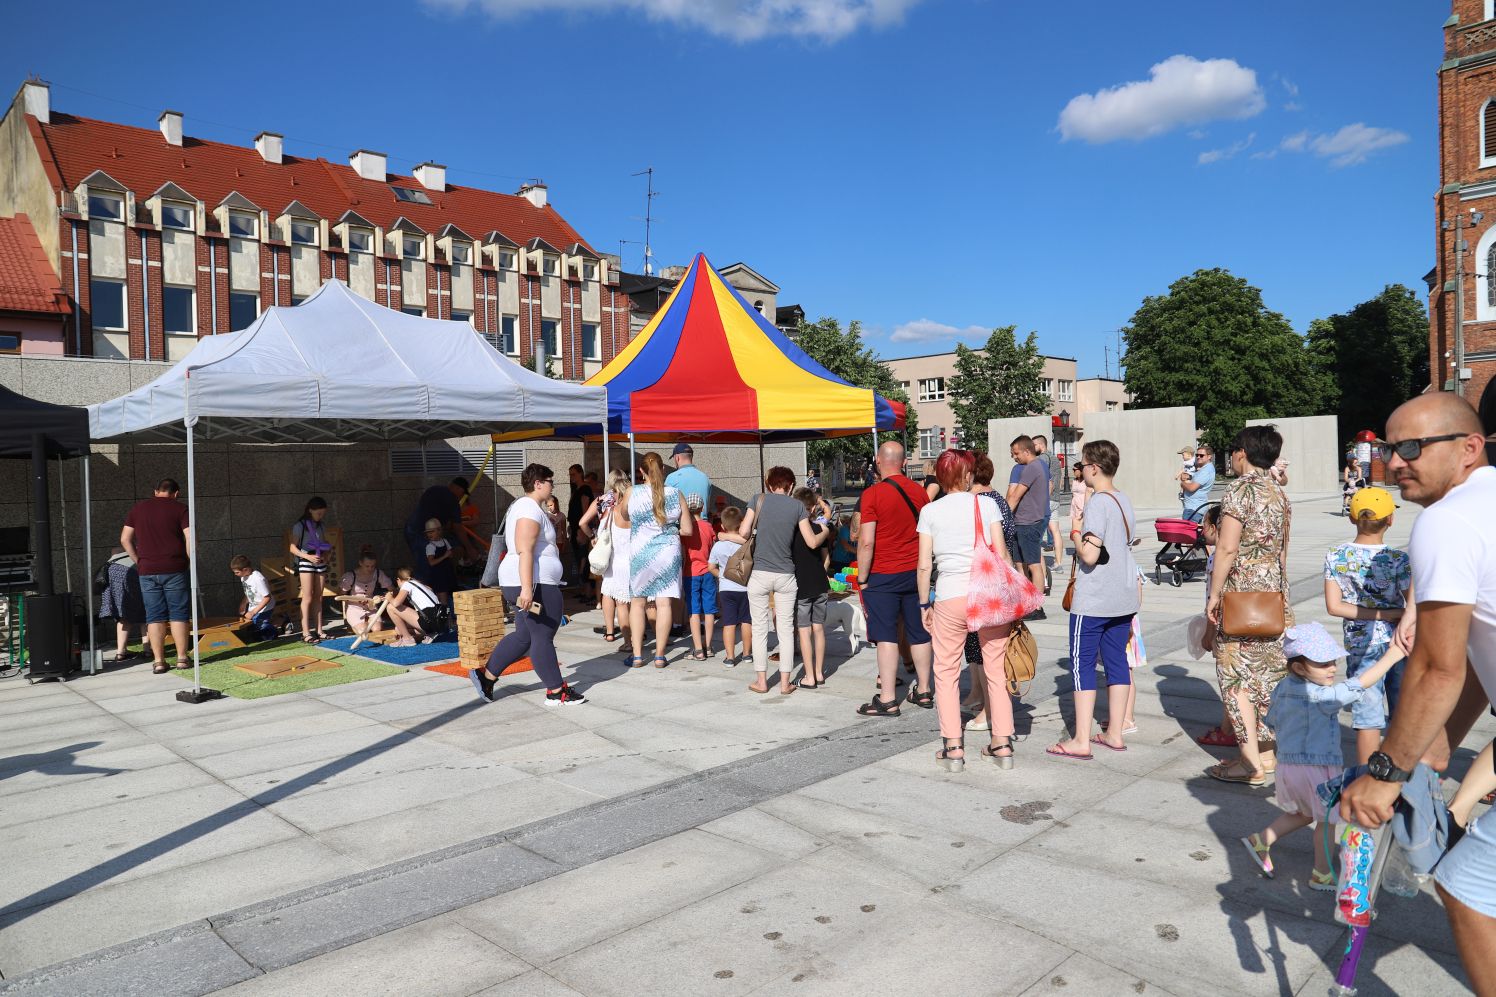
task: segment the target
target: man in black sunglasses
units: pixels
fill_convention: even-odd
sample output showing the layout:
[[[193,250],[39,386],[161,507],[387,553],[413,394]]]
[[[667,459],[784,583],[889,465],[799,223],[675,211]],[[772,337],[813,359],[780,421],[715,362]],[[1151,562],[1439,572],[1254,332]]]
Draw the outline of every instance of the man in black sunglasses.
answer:
[[[1399,702],[1380,750],[1371,755],[1366,774],[1342,793],[1341,816],[1372,828],[1388,820],[1403,786],[1420,760],[1441,771],[1483,710],[1496,702],[1496,516],[1496,469],[1487,464],[1484,431],[1473,407],[1452,393],[1425,394],[1400,406],[1389,418],[1382,453],[1390,480],[1401,488],[1402,497],[1426,507],[1414,526],[1409,547],[1413,567],[1416,629]],[[1464,966],[1476,993],[1496,994],[1496,816],[1486,815],[1470,823],[1464,836],[1444,855],[1436,870],[1436,880]],[[1405,643],[1414,636],[1399,626],[1398,640]]]

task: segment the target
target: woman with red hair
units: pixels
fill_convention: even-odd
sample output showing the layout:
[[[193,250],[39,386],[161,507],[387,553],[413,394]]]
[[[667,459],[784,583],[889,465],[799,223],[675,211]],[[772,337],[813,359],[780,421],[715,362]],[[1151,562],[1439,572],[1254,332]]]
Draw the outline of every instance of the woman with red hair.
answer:
[[[921,509],[918,520],[919,554],[917,584],[925,624],[933,643],[934,697],[944,746],[936,758],[949,771],[959,771],[965,766],[959,684],[968,627],[967,598],[974,556],[979,544],[987,543],[1003,563],[1009,561],[1001,513],[990,497],[970,494],[976,458],[971,451],[947,450],[936,460],[935,475],[945,495]],[[977,632],[982,657],[991,743],[981,752],[1001,769],[1012,768],[1014,720],[1011,700],[1005,687],[1004,659],[1012,622],[983,628]],[[938,573],[931,593],[932,569]]]

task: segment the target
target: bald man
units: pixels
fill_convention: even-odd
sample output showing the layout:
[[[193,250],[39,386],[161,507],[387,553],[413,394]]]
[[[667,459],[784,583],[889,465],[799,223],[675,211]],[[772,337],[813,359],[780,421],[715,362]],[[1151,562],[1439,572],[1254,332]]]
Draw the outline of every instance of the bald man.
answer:
[[[861,716],[888,717],[900,715],[896,687],[900,659],[898,624],[901,618],[917,674],[917,685],[908,698],[913,705],[933,709],[933,689],[931,681],[932,648],[929,634],[924,628],[916,581],[919,549],[917,530],[918,510],[930,501],[924,487],[902,474],[906,454],[901,444],[890,441],[880,445],[876,461],[882,481],[862,492],[857,557],[857,577],[861,589],[869,641],[876,645],[880,684],[871,701],[858,707]]]
[[[1496,469],[1487,464],[1484,433],[1475,410],[1462,398],[1443,392],[1423,395],[1400,406],[1387,421],[1386,440],[1380,447],[1387,471],[1404,498],[1426,507],[1413,526],[1410,546],[1416,603],[1415,624],[1405,616],[1398,637],[1405,645],[1415,634],[1398,705],[1379,751],[1370,756],[1369,773],[1347,787],[1342,796],[1341,817],[1374,828],[1389,819],[1403,783],[1420,760],[1441,771],[1483,710],[1496,704],[1496,484]],[[1496,815],[1489,813],[1471,822],[1462,839],[1444,856],[1436,870],[1436,881],[1464,965],[1477,994],[1496,994]]]

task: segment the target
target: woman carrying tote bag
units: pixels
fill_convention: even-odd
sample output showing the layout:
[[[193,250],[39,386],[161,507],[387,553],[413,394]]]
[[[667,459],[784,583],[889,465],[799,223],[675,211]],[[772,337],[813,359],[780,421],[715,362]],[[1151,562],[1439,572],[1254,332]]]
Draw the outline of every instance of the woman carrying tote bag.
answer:
[[[920,509],[917,525],[919,544],[917,587],[925,626],[932,639],[934,696],[943,745],[935,760],[948,771],[958,772],[965,768],[959,682],[968,631],[976,634],[981,649],[991,741],[981,754],[1003,770],[1013,767],[1014,722],[1012,704],[1005,682],[1004,659],[1013,624],[1042,602],[1043,595],[1011,566],[1004,537],[1002,516],[996,503],[988,497],[970,494],[976,457],[971,451],[945,450],[935,464],[936,479],[945,495]],[[931,592],[932,573],[937,576]]]
[[[1237,478],[1229,487],[1221,503],[1217,542],[1206,613],[1215,630],[1215,658],[1220,691],[1241,752],[1238,758],[1208,768],[1206,773],[1215,779],[1261,787],[1275,768],[1275,740],[1265,721],[1274,688],[1287,672],[1282,633],[1295,622],[1289,604],[1286,562],[1292,511],[1285,492],[1268,474],[1280,454],[1283,439],[1273,426],[1251,426],[1240,431],[1230,449],[1228,460]]]

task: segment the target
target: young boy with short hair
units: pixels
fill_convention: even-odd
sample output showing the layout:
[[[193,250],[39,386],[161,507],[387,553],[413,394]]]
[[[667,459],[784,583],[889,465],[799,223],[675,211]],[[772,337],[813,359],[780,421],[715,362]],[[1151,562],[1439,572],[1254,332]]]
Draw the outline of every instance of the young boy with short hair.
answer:
[[[742,544],[735,534],[742,522],[744,511],[736,506],[728,506],[721,511],[721,529],[708,555],[708,566],[718,585],[717,599],[722,627],[724,650],[724,667],[734,667],[745,658],[751,666],[752,629],[746,587],[725,577],[723,572],[729,560]],[[742,629],[744,655],[742,660],[737,654],[738,627]]]
[[[1355,539],[1332,548],[1326,555],[1324,592],[1327,612],[1343,621],[1343,639],[1347,652],[1347,674],[1352,680],[1386,654],[1398,622],[1413,611],[1411,564],[1407,552],[1386,546],[1385,535],[1392,524],[1395,506],[1391,494],[1382,488],[1372,487],[1359,490],[1350,499],[1348,517],[1356,527]],[[1351,720],[1356,732],[1358,761],[1363,765],[1378,748],[1390,711],[1396,707],[1404,667],[1400,664],[1356,703]]]
[[[251,560],[245,555],[239,554],[232,557],[230,563],[231,570],[239,580],[244,594],[239,607],[239,617],[254,638],[260,640],[269,640],[277,637],[277,631],[271,619],[274,601],[267,582],[262,573],[254,569]]]
[[[701,516],[702,508],[700,497],[693,494],[687,497],[687,507],[696,518],[692,534],[681,539],[687,576],[683,580],[688,621],[693,645],[692,660],[705,660],[714,654],[714,644],[718,607],[718,581],[709,564],[710,556],[716,540],[716,532],[708,521]]]

